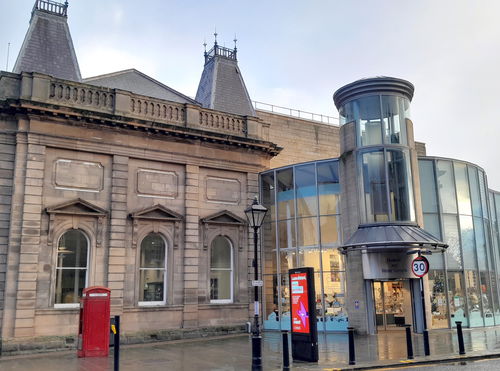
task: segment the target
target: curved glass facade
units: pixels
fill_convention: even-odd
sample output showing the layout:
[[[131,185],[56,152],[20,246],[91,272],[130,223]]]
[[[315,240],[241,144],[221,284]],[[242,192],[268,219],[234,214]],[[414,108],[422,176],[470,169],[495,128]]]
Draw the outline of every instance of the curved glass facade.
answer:
[[[351,123],[355,123],[356,133],[359,188],[362,214],[362,223],[369,223],[403,221],[415,221],[414,197],[412,183],[410,155],[408,145],[407,126],[410,121],[410,100],[406,97],[398,95],[380,94],[374,94],[353,99],[339,106],[340,124],[345,125]]]
[[[500,324],[500,314],[498,284],[500,261],[498,246],[491,231],[490,225],[498,232],[498,220],[493,206],[497,195],[490,192],[490,205],[494,222],[490,224],[490,217],[486,177],[482,169],[472,164],[455,160],[436,158],[420,158],[419,162],[424,228],[449,245],[446,253],[430,256],[429,282],[432,319],[432,328],[440,328],[455,327],[455,321],[462,321],[465,326],[474,327]]]
[[[337,249],[340,242],[340,208],[339,203],[340,191],[338,159],[332,159],[295,165],[268,171],[261,174],[261,201],[269,210],[262,228],[264,268],[263,274],[264,286],[264,329],[290,329],[289,286],[288,269],[305,266],[314,267],[315,277],[316,307],[319,331],[347,331],[347,317],[344,310],[345,298],[345,278],[343,258]]]

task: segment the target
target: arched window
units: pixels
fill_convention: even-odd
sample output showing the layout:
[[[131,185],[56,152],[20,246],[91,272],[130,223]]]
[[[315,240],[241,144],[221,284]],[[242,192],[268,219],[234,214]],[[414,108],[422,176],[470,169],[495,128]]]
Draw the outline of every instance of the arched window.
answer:
[[[230,242],[226,237],[218,236],[212,242],[210,252],[210,301],[216,303],[228,303],[233,301],[233,250]]]
[[[142,240],[140,248],[140,282],[139,305],[161,305],[166,304],[166,245],[165,241],[161,235],[157,233],[150,233]]]
[[[82,293],[83,288],[87,286],[87,274],[88,270],[89,246],[88,239],[82,231],[74,229],[66,232],[59,238],[57,253],[56,278],[55,301],[55,306],[60,307],[66,307],[77,306]]]

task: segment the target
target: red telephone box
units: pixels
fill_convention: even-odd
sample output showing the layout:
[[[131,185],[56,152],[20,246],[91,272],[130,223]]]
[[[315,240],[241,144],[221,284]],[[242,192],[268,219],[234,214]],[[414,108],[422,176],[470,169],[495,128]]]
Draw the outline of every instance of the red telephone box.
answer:
[[[94,286],[83,289],[82,297],[80,302],[79,332],[78,337],[78,357],[106,357],[109,353],[110,302],[110,289],[100,286]]]

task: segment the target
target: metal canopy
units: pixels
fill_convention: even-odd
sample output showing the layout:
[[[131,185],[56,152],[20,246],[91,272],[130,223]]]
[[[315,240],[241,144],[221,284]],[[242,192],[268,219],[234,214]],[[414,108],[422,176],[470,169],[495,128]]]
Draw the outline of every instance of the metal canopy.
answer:
[[[379,223],[375,224],[370,224],[360,225],[357,231],[339,248],[343,252],[353,249],[359,248],[365,250],[377,251],[400,249],[431,249],[440,251],[445,251],[448,245],[439,240],[416,224],[412,223]]]

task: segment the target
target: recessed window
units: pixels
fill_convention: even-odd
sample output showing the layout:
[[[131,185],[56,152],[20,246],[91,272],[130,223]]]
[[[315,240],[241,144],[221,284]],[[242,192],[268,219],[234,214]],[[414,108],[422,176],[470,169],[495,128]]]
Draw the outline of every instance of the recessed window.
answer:
[[[139,305],[162,305],[166,304],[166,245],[165,241],[161,235],[157,233],[150,233],[142,240],[140,248],[140,282]]]
[[[81,230],[69,230],[60,237],[57,250],[56,277],[55,302],[55,307],[77,307],[82,294],[82,290],[87,284],[88,260],[88,239]]]
[[[218,236],[212,241],[210,252],[210,299],[212,303],[229,303],[233,301],[233,251],[231,243],[226,237]]]

